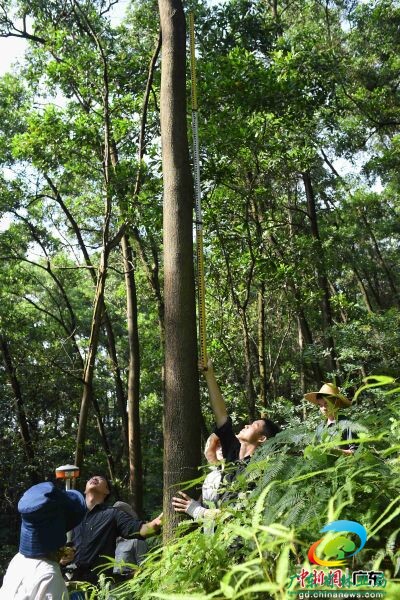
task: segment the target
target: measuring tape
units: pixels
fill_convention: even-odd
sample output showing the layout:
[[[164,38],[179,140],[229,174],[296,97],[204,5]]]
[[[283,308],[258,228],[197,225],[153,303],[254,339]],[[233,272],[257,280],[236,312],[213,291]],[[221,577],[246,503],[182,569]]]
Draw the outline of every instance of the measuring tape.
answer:
[[[189,12],[190,44],[191,81],[192,119],[193,149],[194,180],[195,190],[196,240],[197,262],[198,302],[199,332],[200,356],[200,361],[203,368],[207,368],[206,333],[205,308],[205,284],[204,271],[203,238],[201,201],[200,176],[199,155],[198,126],[198,113],[196,75],[194,28],[194,14]]]

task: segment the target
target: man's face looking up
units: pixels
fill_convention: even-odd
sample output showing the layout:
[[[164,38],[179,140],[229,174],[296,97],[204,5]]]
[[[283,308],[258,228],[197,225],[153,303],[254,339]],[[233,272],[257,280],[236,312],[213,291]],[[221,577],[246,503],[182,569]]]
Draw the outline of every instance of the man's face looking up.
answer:
[[[106,479],[104,477],[97,475],[93,476],[87,481],[85,489],[85,494],[91,491],[95,491],[102,494],[106,497],[110,492]]]
[[[267,439],[265,432],[265,422],[261,419],[252,422],[252,423],[244,426],[237,436],[240,442],[246,442],[252,444],[259,444],[263,442]]]

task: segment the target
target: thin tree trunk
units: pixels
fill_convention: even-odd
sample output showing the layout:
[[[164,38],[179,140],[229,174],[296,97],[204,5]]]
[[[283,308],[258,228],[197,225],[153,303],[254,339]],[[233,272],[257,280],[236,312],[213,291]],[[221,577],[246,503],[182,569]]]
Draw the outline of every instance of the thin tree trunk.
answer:
[[[117,403],[122,421],[122,440],[127,459],[128,457],[128,420],[126,410],[126,401],[120,368],[116,350],[115,338],[112,324],[107,311],[106,307],[103,307],[103,320],[107,338],[107,348],[111,363],[114,376],[115,387]],[[51,189],[54,195],[54,198],[61,208],[66,216],[74,232],[84,259],[86,264],[89,268],[90,275],[95,286],[97,282],[95,268],[91,260],[78,224],[67,206],[64,202],[60,193],[56,186],[49,176],[45,173],[45,178]]]
[[[164,202],[163,208],[165,335],[165,391],[164,414],[164,541],[169,540],[180,517],[172,510],[171,497],[181,482],[189,480],[196,476],[196,469],[200,461],[200,407],[197,359],[196,319],[192,227],[194,198],[192,177],[190,168],[186,116],[186,31],[183,8],[180,0],[159,0],[159,6],[162,38],[161,95],[161,126]]]
[[[143,509],[143,475],[139,405],[140,393],[140,359],[138,325],[138,316],[136,287],[132,248],[128,236],[124,235],[121,241],[123,256],[126,288],[128,341],[129,347],[128,394],[129,451],[129,465],[130,473],[129,486],[132,503],[137,513],[141,516]]]
[[[243,337],[244,354],[245,364],[245,385],[246,397],[248,408],[248,416],[251,421],[255,420],[255,414],[256,394],[253,379],[253,367],[251,353],[251,348],[249,327],[247,317],[246,311],[244,308],[241,312],[241,316]]]
[[[6,373],[13,391],[17,419],[19,426],[23,446],[28,462],[28,468],[32,484],[38,483],[39,479],[35,463],[35,454],[26,415],[25,408],[20,385],[13,362],[7,339],[2,335],[0,335],[0,344]]]
[[[372,248],[367,244],[367,252],[371,261],[373,268],[372,272],[368,273],[364,268],[363,272],[365,277],[369,283],[370,288],[373,293],[378,306],[383,309],[385,306],[385,300],[383,296],[381,281],[381,274],[378,268],[375,268],[376,264],[376,256]]]
[[[278,0],[271,0],[270,4],[272,16],[276,26],[276,34],[278,38],[282,37],[283,33],[283,29],[279,13],[278,12]]]
[[[114,481],[116,477],[115,468],[115,464],[114,460],[108,440],[102,417],[100,407],[96,397],[93,392],[91,398],[93,405],[99,432],[107,462],[109,475],[111,480]]]
[[[84,447],[89,408],[90,404],[93,400],[93,381],[95,369],[95,364],[103,312],[105,304],[104,300],[105,286],[107,274],[109,253],[117,238],[111,243],[109,239],[109,234],[112,211],[111,180],[111,149],[112,141],[111,118],[109,100],[110,96],[109,87],[109,71],[108,60],[100,39],[92,25],[90,19],[76,0],[72,0],[73,9],[78,19],[82,19],[97,48],[99,59],[99,66],[102,71],[102,97],[104,140],[104,150],[102,167],[104,190],[104,216],[102,236],[102,247],[98,272],[90,336],[83,375],[83,387],[76,445],[75,460],[76,465],[81,468],[84,457]]]
[[[140,418],[139,404],[140,400],[140,351],[138,327],[138,318],[137,295],[131,241],[125,228],[121,241],[121,245],[124,265],[127,309],[127,319],[129,354],[128,385],[127,401],[128,411],[128,445],[129,467],[129,485],[131,500],[136,511],[140,516],[143,511],[143,473]],[[145,148],[145,139],[148,105],[155,69],[161,46],[161,31],[158,37],[157,44],[151,59],[143,102],[141,124],[139,135],[138,152],[138,166],[133,197],[137,201],[142,183],[142,173],[141,162],[144,156]],[[156,292],[160,290],[158,275],[158,254],[155,259],[153,269],[150,265],[144,250],[144,245],[138,229],[134,226],[133,235],[135,240],[142,253],[141,256],[146,272],[151,271],[150,283],[155,291],[158,308],[160,314],[160,299]],[[112,144],[111,160],[115,170],[119,160],[116,144]],[[162,344],[163,342],[163,327],[160,327]]]
[[[351,263],[351,266],[356,278],[358,286],[365,303],[368,312],[372,314],[374,312],[369,297],[367,289],[359,272],[357,268],[354,263]]]
[[[41,312],[52,318],[63,328],[71,342],[73,351],[77,359],[81,373],[84,368],[84,362],[76,338],[76,326],[77,320],[63,283],[53,271],[51,265],[46,249],[33,225],[29,224],[29,228],[35,240],[42,248],[47,257],[47,263],[46,268],[38,262],[37,266],[45,270],[55,283],[65,303],[69,317],[66,321],[60,311],[60,318],[52,313],[42,308],[27,296],[23,298]],[[109,468],[110,477],[114,480],[114,462],[106,434],[99,406],[97,400],[93,396],[93,402],[95,410],[96,418],[103,448],[105,452]]]
[[[122,429],[121,433],[123,450],[128,461],[128,450],[129,446],[128,437],[128,417],[126,409],[126,397],[122,380],[122,376],[116,349],[116,345],[113,327],[106,308],[104,306],[103,319],[104,327],[106,332],[107,348],[111,363],[111,367],[114,377],[114,383],[115,387],[117,404],[122,424]]]
[[[129,487],[132,504],[140,516],[143,510],[143,474],[139,401],[140,403],[140,360],[138,326],[137,294],[134,270],[132,248],[126,227],[124,228],[120,243],[122,251],[125,279],[127,310],[127,321],[129,356],[127,404],[128,436]],[[111,160],[114,170],[117,166],[119,161],[116,145],[112,143]],[[139,170],[137,177],[134,198],[139,193],[141,181]],[[139,158],[142,158],[142,151],[139,151]]]
[[[308,322],[305,312],[303,308],[303,304],[300,292],[296,284],[290,277],[287,282],[287,286],[290,288],[294,301],[294,308],[298,318],[305,344],[311,347],[314,343],[311,329]],[[311,361],[311,366],[315,382],[320,385],[323,380],[322,371],[318,362],[314,360]],[[281,260],[285,261],[285,257],[279,244],[275,237],[271,234],[269,234],[269,239],[275,248]]]
[[[333,323],[330,301],[330,297],[323,250],[319,232],[314,191],[312,185],[310,173],[308,172],[302,174],[303,181],[306,194],[308,212],[311,228],[311,232],[315,242],[316,251],[314,255],[316,263],[316,267],[318,283],[322,293],[322,310],[324,335],[328,353],[328,367],[329,371],[333,371],[337,367],[337,363],[335,351],[334,342],[331,331]]]
[[[259,387],[259,396],[262,406],[267,407],[267,390],[266,369],[265,326],[265,282],[261,281],[257,296],[257,314],[258,334],[257,347],[258,369],[260,382]],[[264,216],[257,201],[256,196],[250,198],[250,211],[256,226],[256,241],[258,248],[264,247],[263,238],[262,224]]]
[[[300,371],[299,375],[300,379],[300,386],[302,398],[307,391],[306,386],[306,380],[305,376],[303,360],[304,342],[300,321],[297,315],[298,337],[298,341],[300,356]],[[306,417],[306,410],[307,409],[303,408],[303,419],[307,418]]]
[[[385,273],[395,300],[396,305],[400,307],[400,298],[398,289],[384,258],[380,250],[378,242],[370,224],[367,219],[363,208],[358,208],[357,213],[363,222],[375,249],[376,257],[381,267]],[[330,161],[321,147],[321,152],[326,163],[337,178],[341,180],[350,197],[353,197],[349,187]],[[379,308],[382,308],[382,304],[380,300],[380,294],[376,291],[365,273],[365,276]],[[374,258],[371,251],[368,249],[370,256],[374,263]],[[363,286],[361,277],[359,280]]]
[[[338,294],[338,291],[335,287],[334,283],[329,279],[328,280],[328,285],[332,295],[331,297],[337,294]],[[339,307],[339,311],[341,319],[343,323],[347,323],[348,319],[347,315],[344,311],[343,308]]]
[[[362,270],[362,274],[364,278],[367,282],[372,295],[378,308],[379,309],[383,309],[383,305],[381,299],[379,291],[379,286],[377,289],[375,286],[371,280],[371,279],[368,273],[363,269]]]
[[[266,369],[265,346],[265,283],[262,282],[258,291],[258,359],[260,383],[260,388],[259,395],[262,406],[267,407],[267,392]]]
[[[154,239],[148,231],[146,237],[150,242],[151,258],[147,254],[144,241],[137,227],[132,227],[132,236],[135,243],[138,254],[144,268],[149,283],[154,293],[156,298],[160,330],[160,336],[162,348],[164,348],[165,335],[164,320],[164,305],[159,278],[159,264],[158,249]],[[162,41],[161,30],[158,36],[157,43],[150,62],[147,81],[142,110],[142,116],[138,148],[138,161],[140,164],[143,159],[145,150],[145,130],[149,100],[157,61],[160,53]],[[142,180],[141,176],[142,171],[139,167],[135,184],[134,197],[137,198],[141,188]]]
[[[86,429],[90,404],[93,400],[93,380],[94,376],[96,355],[98,346],[104,300],[104,296],[106,276],[106,266],[107,262],[105,250],[103,247],[94,302],[94,304],[91,329],[88,348],[83,375],[83,392],[82,396],[76,445],[75,460],[76,465],[81,469],[84,458],[84,447],[86,436]]]
[[[296,317],[298,329],[298,340],[300,355],[300,383],[302,394],[306,393],[306,376],[304,360],[304,350],[305,340],[307,344],[312,344],[313,340],[311,332],[301,304],[300,293],[295,290],[296,302],[298,308]],[[290,246],[293,257],[294,255],[294,246],[293,242],[294,238],[294,220],[295,216],[293,208],[291,204],[290,189],[288,192],[288,216],[289,232]],[[322,374],[318,365],[313,366],[314,375],[317,379],[317,383],[322,378]],[[296,201],[297,194],[295,194],[295,203]],[[303,413],[305,419],[305,410]]]
[[[159,277],[159,262],[156,244],[151,235],[149,235],[151,247],[152,260],[149,259],[146,253],[143,240],[137,228],[133,228],[133,238],[138,254],[146,273],[147,278],[156,298],[158,317],[160,332],[160,337],[162,348],[164,347],[165,339],[164,310],[164,300],[163,300]]]
[[[276,398],[277,394],[275,375],[275,374],[272,368],[273,366],[272,350],[271,345],[271,340],[269,340],[268,343],[268,350],[267,354],[268,358],[268,369],[269,373],[270,373],[268,382],[270,395],[272,398]]]
[[[234,279],[227,249],[217,221],[215,226],[224,258],[227,272],[227,277],[233,303],[241,322],[243,337],[243,345],[245,365],[245,376],[244,380],[249,419],[255,419],[255,409],[256,393],[254,387],[253,363],[251,355],[251,350],[250,333],[248,323],[247,309],[250,301],[256,259],[254,255],[249,227],[249,219],[251,204],[248,200],[246,207],[247,241],[251,259],[245,278],[246,290],[245,298],[241,300],[235,288]]]

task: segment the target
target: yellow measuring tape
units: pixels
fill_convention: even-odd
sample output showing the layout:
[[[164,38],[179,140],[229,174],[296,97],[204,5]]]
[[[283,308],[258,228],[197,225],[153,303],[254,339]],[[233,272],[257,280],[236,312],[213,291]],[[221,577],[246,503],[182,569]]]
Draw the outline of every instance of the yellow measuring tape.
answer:
[[[203,238],[201,199],[200,177],[199,154],[198,127],[196,73],[195,50],[194,27],[194,14],[189,12],[191,75],[192,122],[193,144],[194,181],[195,189],[195,204],[196,226],[197,273],[198,291],[199,342],[200,346],[200,361],[204,369],[207,367],[206,334],[205,305],[205,284],[204,271]]]

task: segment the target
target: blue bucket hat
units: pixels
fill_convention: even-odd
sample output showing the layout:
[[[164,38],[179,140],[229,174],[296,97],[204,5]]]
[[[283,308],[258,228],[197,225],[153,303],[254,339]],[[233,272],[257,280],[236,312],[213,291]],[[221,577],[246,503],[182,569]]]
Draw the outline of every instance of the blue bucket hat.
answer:
[[[44,482],[31,487],[24,494],[18,504],[18,509],[22,519],[19,552],[26,557],[36,557],[43,556],[58,549],[66,543],[66,532],[72,529],[80,523],[87,510],[85,499],[80,492],[73,490],[63,491],[50,482]]]

